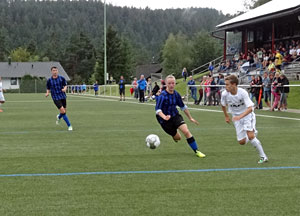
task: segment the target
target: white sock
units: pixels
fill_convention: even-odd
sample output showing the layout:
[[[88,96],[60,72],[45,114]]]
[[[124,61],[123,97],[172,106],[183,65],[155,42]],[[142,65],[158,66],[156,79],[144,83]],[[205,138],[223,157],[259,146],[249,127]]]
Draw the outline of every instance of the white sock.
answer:
[[[251,143],[253,147],[255,147],[258,152],[260,157],[262,157],[267,158],[267,157],[264,152],[263,148],[259,140],[255,137],[254,139],[250,140],[250,144]]]

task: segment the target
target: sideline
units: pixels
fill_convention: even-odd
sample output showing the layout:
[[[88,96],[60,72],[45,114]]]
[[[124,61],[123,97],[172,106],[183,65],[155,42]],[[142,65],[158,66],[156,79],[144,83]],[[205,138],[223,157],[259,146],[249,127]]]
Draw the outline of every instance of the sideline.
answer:
[[[261,170],[281,170],[296,169],[300,169],[300,167],[298,166],[294,166],[292,167],[265,167],[243,168],[233,168],[213,169],[209,169],[187,170],[172,170],[150,171],[115,171],[93,172],[89,172],[67,173],[44,173],[22,174],[0,174],[0,177],[29,177],[48,176],[67,176],[88,175],[106,175],[127,174],[155,174],[176,173],[191,173],[212,172],[233,171],[241,171],[252,170],[256,171]]]

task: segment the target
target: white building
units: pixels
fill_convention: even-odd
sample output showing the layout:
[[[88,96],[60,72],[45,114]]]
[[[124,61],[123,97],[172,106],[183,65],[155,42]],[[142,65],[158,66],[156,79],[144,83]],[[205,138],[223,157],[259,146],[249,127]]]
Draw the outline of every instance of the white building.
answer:
[[[19,89],[20,82],[22,77],[26,75],[31,75],[32,77],[45,78],[47,79],[51,77],[51,72],[50,68],[54,66],[58,68],[59,74],[63,76],[67,81],[71,80],[59,62],[0,62],[0,76],[2,77],[3,89]]]

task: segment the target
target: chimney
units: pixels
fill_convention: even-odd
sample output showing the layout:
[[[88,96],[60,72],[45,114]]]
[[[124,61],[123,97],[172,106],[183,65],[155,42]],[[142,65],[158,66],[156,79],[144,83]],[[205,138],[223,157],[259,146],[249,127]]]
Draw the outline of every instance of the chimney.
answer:
[[[8,57],[8,65],[11,65],[11,57]]]

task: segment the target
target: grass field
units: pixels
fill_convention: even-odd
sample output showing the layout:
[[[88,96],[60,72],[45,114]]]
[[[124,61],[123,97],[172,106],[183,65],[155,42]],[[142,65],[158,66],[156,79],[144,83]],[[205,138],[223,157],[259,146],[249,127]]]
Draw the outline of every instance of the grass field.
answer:
[[[300,123],[300,114],[283,112],[257,111],[257,121],[258,137],[262,143],[270,161],[261,165],[257,164],[258,156],[254,148],[249,144],[241,146],[237,143],[233,126],[226,124],[220,108],[211,108],[214,112],[210,112],[207,108],[191,106],[191,112],[194,118],[200,121],[200,126],[193,125],[185,118],[191,131],[196,139],[201,151],[207,154],[206,158],[197,158],[184,140],[176,143],[163,132],[156,121],[153,104],[139,104],[134,101],[119,102],[115,99],[103,99],[91,97],[75,96],[68,96],[68,115],[75,131],[68,132],[64,122],[59,126],[55,125],[57,110],[51,99],[45,99],[44,94],[5,94],[7,102],[3,105],[4,112],[0,114],[0,215],[150,215],[173,215],[299,215],[300,179],[300,143],[299,139]],[[144,140],[149,133],[156,133],[161,139],[161,146],[155,150],[147,149]],[[51,175],[34,175],[36,174],[53,174]]]

